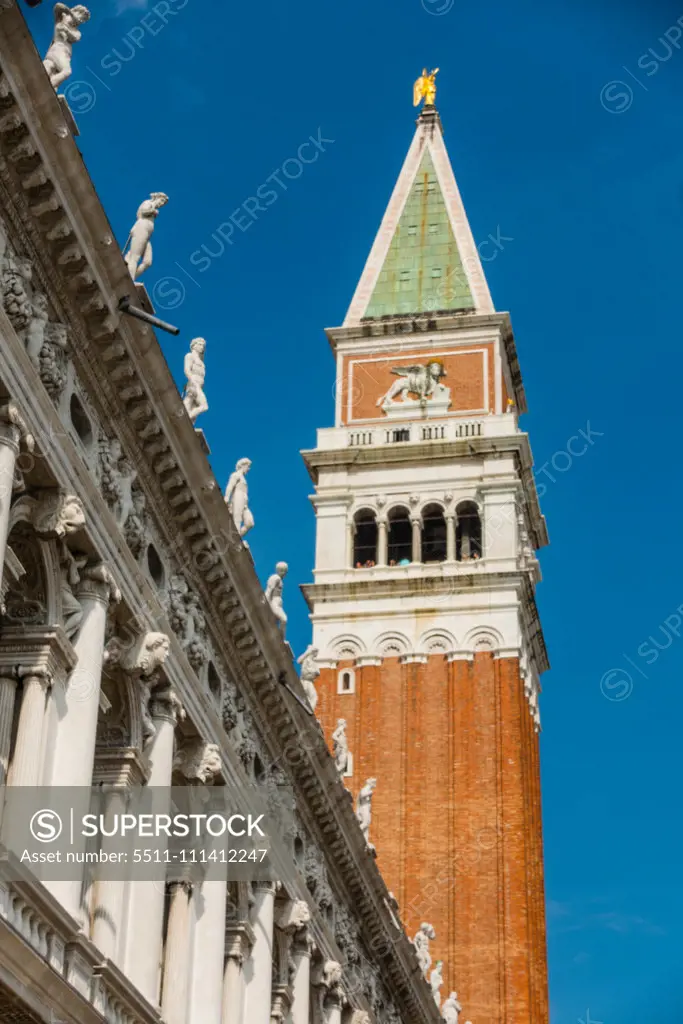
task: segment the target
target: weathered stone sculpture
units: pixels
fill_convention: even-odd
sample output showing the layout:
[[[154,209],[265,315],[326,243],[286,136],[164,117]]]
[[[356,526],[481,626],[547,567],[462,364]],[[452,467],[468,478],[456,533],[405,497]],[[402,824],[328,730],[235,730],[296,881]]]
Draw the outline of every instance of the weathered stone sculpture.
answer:
[[[184,370],[187,381],[184,392],[183,404],[193,425],[199,415],[207,411],[209,406],[204,392],[205,370],[204,356],[206,345],[204,338],[194,338],[190,344],[190,350],[186,355],[184,361]]]
[[[155,221],[159,211],[168,201],[168,196],[161,192],[155,192],[138,207],[136,220],[125,246],[129,246],[125,261],[131,276],[134,281],[144,273],[152,264],[152,254],[151,237],[154,231]]]
[[[32,318],[26,331],[25,340],[27,353],[36,368],[40,371],[40,354],[44,345],[46,328],[48,321],[48,299],[44,293],[40,292],[34,294],[31,305]]]
[[[432,991],[437,1007],[440,1007],[441,1001],[440,990],[443,984],[443,979],[442,975],[443,969],[443,961],[439,960],[436,964],[430,975],[429,980]]]
[[[64,3],[57,3],[54,8],[54,20],[55,24],[52,42],[43,63],[52,85],[55,89],[72,74],[71,60],[73,44],[81,39],[80,25],[88,21],[90,17],[90,12],[85,6],[79,5],[69,8]]]
[[[6,313],[16,331],[23,332],[27,329],[31,321],[33,313],[28,287],[32,279],[32,265],[30,261],[8,252],[2,272],[3,305]]]
[[[430,942],[434,940],[436,936],[435,930],[431,924],[423,922],[420,927],[413,940],[412,940],[416,950],[418,960],[424,977],[427,978],[431,965]]]
[[[369,832],[372,816],[371,808],[372,798],[376,785],[376,778],[369,778],[359,792],[356,807],[356,816],[367,845],[372,848],[369,839]]]
[[[198,598],[189,588],[186,579],[179,573],[170,580],[167,597],[167,604],[169,619],[171,626],[188,658],[189,662],[195,670],[199,670],[208,659],[209,653],[205,635],[206,623]]]
[[[441,1009],[443,1019],[446,1024],[458,1024],[459,1015],[462,1011],[462,1007],[457,998],[457,992],[451,992],[448,998],[444,1003]]]
[[[123,525],[133,509],[132,487],[138,473],[123,453],[121,442],[116,438],[101,438],[99,444],[98,481],[101,492],[119,524]]]
[[[305,651],[299,658],[297,663],[301,665],[300,679],[310,707],[314,711],[318,700],[318,696],[315,685],[315,680],[320,676],[320,670],[317,664],[318,649],[311,645]]]
[[[174,759],[174,769],[178,770],[187,780],[204,784],[212,784],[216,776],[221,772],[222,762],[219,745],[208,743],[201,739],[186,741],[178,750]]]
[[[61,581],[60,586],[62,610],[62,622],[65,633],[70,641],[74,638],[80,627],[83,616],[83,609],[80,603],[74,595],[73,590],[80,581],[80,571],[87,563],[87,555],[74,555],[62,539],[60,549],[60,565]]]
[[[333,744],[333,754],[337,770],[342,777],[348,769],[349,757],[349,748],[346,733],[347,721],[343,719],[338,719],[337,724],[332,736]]]
[[[61,538],[76,532],[85,525],[85,514],[80,500],[77,496],[56,490],[46,490],[38,496],[25,495],[17,501],[17,510],[22,507],[37,533],[44,539]]]
[[[270,576],[267,582],[265,594],[265,598],[278,622],[280,630],[284,639],[286,631],[287,617],[283,607],[283,580],[288,571],[288,566],[286,562],[277,562],[275,569],[275,573]]]
[[[244,537],[249,530],[254,527],[254,518],[248,506],[248,488],[246,476],[252,464],[250,459],[244,458],[238,461],[235,468],[229,479],[224,496],[240,536]]]

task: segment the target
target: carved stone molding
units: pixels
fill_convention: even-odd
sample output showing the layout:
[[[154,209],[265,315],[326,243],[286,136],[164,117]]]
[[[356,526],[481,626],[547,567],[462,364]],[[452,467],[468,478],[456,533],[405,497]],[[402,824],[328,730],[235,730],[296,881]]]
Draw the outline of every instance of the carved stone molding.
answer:
[[[0,676],[45,676],[51,679],[66,679],[75,666],[78,658],[62,627],[26,626],[4,625],[0,638]]]

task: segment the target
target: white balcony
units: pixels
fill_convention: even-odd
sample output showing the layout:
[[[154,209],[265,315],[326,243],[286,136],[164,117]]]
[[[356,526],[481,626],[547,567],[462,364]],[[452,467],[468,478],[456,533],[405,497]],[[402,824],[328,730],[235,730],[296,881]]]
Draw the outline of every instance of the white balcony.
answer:
[[[506,414],[497,415],[493,414],[474,418],[454,417],[440,420],[408,421],[396,421],[354,426],[319,429],[317,433],[317,450],[331,450],[347,448],[463,440],[473,438],[489,438],[510,436],[519,433],[516,414]]]

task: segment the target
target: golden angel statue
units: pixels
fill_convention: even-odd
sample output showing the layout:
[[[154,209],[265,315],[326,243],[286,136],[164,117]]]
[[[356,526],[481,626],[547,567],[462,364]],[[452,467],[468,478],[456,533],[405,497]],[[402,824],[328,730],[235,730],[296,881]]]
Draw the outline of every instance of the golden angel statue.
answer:
[[[413,102],[414,106],[418,106],[423,97],[425,101],[425,106],[430,106],[434,105],[436,93],[436,88],[435,77],[439,70],[438,67],[429,72],[424,67],[421,76],[415,81],[413,89]]]

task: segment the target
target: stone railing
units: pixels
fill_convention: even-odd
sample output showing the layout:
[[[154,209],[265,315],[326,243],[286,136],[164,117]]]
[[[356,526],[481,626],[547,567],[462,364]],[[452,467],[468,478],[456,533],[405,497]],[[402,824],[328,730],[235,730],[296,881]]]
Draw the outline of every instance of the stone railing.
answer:
[[[11,855],[0,856],[0,931],[8,929],[21,939],[37,958],[52,970],[46,977],[43,968],[39,972],[41,993],[49,998],[57,979],[61,979],[91,1005],[94,1010],[110,1024],[160,1024],[159,1014],[139,993],[112,963],[104,958],[95,945],[86,938],[76,922],[47,891],[44,885]],[[22,963],[28,962],[31,954],[27,951],[21,954]]]
[[[378,425],[365,425],[354,428],[328,428],[318,431],[318,449],[328,450],[349,447],[365,447],[392,444],[466,440],[476,438],[501,437],[519,433],[516,418],[513,414],[502,414],[469,419],[463,418],[453,418],[439,421],[382,423]]]

